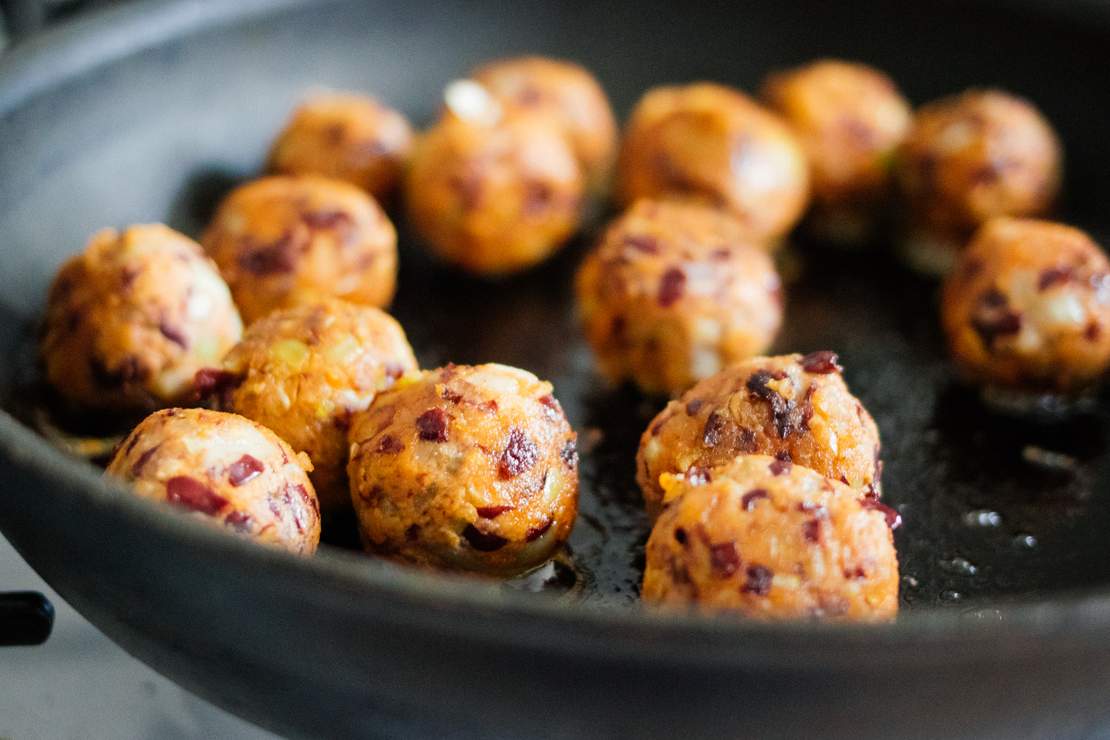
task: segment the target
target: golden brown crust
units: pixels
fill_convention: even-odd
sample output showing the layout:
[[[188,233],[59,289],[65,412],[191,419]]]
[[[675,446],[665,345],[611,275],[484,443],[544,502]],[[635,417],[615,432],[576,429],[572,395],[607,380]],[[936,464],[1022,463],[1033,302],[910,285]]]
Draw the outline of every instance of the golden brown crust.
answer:
[[[712,472],[712,480],[679,478],[675,481],[674,502],[661,514],[648,540],[642,594],[645,602],[668,606],[696,607],[709,612],[732,611],[760,620],[823,619],[834,621],[886,621],[894,618],[898,610],[899,569],[891,531],[884,511],[859,498],[858,492],[804,467],[757,455],[739,457]]]
[[[47,381],[65,398],[83,407],[126,412],[149,409],[184,401],[191,392],[193,374],[200,368],[216,361],[241,337],[242,323],[227,287],[213,264],[194,241],[162,225],[138,225],[119,232],[109,229],[94,234],[84,252],[69,259],[60,269],[48,294],[41,351]]]
[[[427,246],[442,259],[475,273],[495,275],[519,271],[546,259],[573,235],[580,223],[585,184],[582,171],[559,125],[545,117],[536,115],[501,116],[494,122],[464,120],[448,112],[419,142],[405,183],[407,217]]]
[[[684,473],[690,469],[709,470],[743,454],[766,454],[788,460],[877,497],[881,490],[880,433],[869,413],[848,390],[841,376],[835,353],[817,352],[809,354],[751,358],[697,384],[658,414],[643,433],[637,457],[637,477],[650,515],[657,516],[666,497],[660,476]]]
[[[734,362],[759,354],[770,345],[782,321],[782,289],[773,262],[737,219],[727,212],[694,202],[640,200],[609,226],[596,249],[584,261],[577,277],[578,305],[584,329],[603,372],[614,382],[631,379],[648,392],[676,394]]]
[[[963,245],[973,230],[993,216],[1036,216],[1050,211],[1060,187],[1062,150],[1055,133],[1040,112],[1028,101],[998,90],[970,90],[960,95],[944,98],[921,107],[897,158],[898,183],[909,210],[910,228]]]
[[[396,229],[373,198],[349,183],[315,176],[272,176],[250,182],[234,190],[222,203],[201,241],[224,275],[247,324],[276,309],[305,304],[332,297],[375,307],[387,306],[393,296],[397,270]]]
[[[122,441],[105,473],[123,482],[138,496],[175,505],[210,523],[263,544],[274,545],[298,554],[311,555],[317,549],[320,533],[320,518],[316,495],[306,473],[312,464],[267,428],[236,415],[201,409],[168,409],[151,414]]]
[[[243,415],[275,431],[297,451],[306,453],[315,465],[311,477],[324,511],[350,507],[346,470],[348,454],[347,431],[352,415],[367,408],[378,391],[391,386],[403,375],[419,369],[401,326],[389,315],[375,308],[333,300],[276,311],[249,326],[241,342],[223,359],[220,376],[200,377],[202,384],[212,385],[222,409]]]
[[[569,139],[593,192],[605,189],[615,157],[617,140],[617,126],[609,101],[599,83],[589,71],[577,64],[567,61],[536,56],[526,56],[487,62],[471,72],[471,78],[483,85],[507,110],[510,115],[521,112],[541,114],[557,121]]]
[[[313,96],[298,107],[272,145],[268,166],[271,173],[291,175],[318,175],[348,182],[366,191],[379,200],[386,200],[396,188],[412,148],[414,138],[410,124],[402,114],[371,97],[350,93],[330,93]]]
[[[626,206],[639,199],[674,195],[699,198],[734,211],[756,237],[767,241],[770,247],[791,229],[805,210],[809,188],[808,165],[800,144],[782,120],[738,91],[713,83],[700,83],[683,86],[667,86],[650,89],[639,101],[627,124],[619,155],[616,190],[618,199]]]
[[[879,209],[886,204],[890,189],[893,155],[909,131],[912,115],[911,107],[886,74],[864,64],[834,60],[822,60],[770,75],[764,83],[762,98],[787,121],[806,151],[810,164],[815,225],[827,234],[827,227],[851,230],[854,225],[859,235],[872,234]]]
[[[996,218],[981,227],[944,284],[941,315],[952,355],[964,375],[975,381],[1013,389],[1069,393],[1080,390],[1099,380],[1110,363],[1110,263],[1098,246],[1083,231],[1051,222],[1026,219]]]
[[[367,411],[356,416],[350,432],[351,458],[349,469],[352,498],[366,545],[372,551],[418,564],[503,575],[527,570],[544,562],[569,535],[576,519],[578,489],[576,437],[552,393],[551,385],[522,370],[491,364],[470,367],[448,366],[399,383],[395,388],[382,392]]]

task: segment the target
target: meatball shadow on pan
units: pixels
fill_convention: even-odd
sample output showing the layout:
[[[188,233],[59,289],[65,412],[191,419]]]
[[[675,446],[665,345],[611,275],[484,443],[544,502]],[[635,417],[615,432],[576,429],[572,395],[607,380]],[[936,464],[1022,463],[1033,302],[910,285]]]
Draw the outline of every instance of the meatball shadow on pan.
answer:
[[[172,227],[197,238],[209,222],[223,198],[234,188],[250,179],[250,175],[218,164],[197,167],[185,177],[183,185],[171,204],[166,216],[166,223]]]

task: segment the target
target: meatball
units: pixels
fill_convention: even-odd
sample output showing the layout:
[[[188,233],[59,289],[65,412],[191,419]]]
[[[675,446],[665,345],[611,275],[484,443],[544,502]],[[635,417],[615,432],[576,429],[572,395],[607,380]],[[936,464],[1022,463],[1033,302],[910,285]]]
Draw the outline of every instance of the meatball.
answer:
[[[572,236],[579,226],[586,181],[574,153],[558,122],[542,115],[505,115],[497,102],[475,83],[461,82],[448,89],[448,112],[423,138],[415,151],[405,186],[408,217],[415,230],[431,250],[441,258],[476,274],[495,275],[519,271],[546,259]]]
[[[397,267],[396,232],[391,222],[373,198],[349,183],[313,176],[294,177],[276,176],[253,181],[236,189],[225,199],[203,237],[203,244],[219,266],[246,321],[250,323],[279,308],[311,303],[327,297],[338,297],[356,303],[379,307],[388,305],[393,296]]]
[[[80,407],[122,412],[148,411],[184,400],[190,394],[192,378],[197,369],[218,360],[242,335],[242,323],[227,286],[197,243],[163,225],[137,225],[118,232],[107,228],[93,236],[84,252],[69,259],[59,271],[49,291],[40,350],[48,383],[64,398]]]
[[[349,467],[352,497],[364,540],[369,550],[418,564],[507,576],[544,563],[568,537],[576,519],[578,492],[576,438],[552,392],[552,386],[525,371],[494,364],[475,366],[448,366],[399,383],[395,388],[381,393],[367,411],[357,416],[351,430],[351,459]]]
[[[602,370],[614,383],[629,378],[646,391],[675,394],[735,362],[763,352],[772,341],[782,321],[782,293],[779,277],[771,259],[750,236],[743,224],[728,213],[696,202],[640,200],[608,228],[597,248],[585,259],[577,278],[578,303],[585,330]]]
[[[983,226],[959,258],[943,289],[941,316],[953,358],[969,379],[1003,389],[1070,394],[1097,382],[1110,363],[1110,263],[1098,246],[1083,232],[1065,225],[1029,219],[995,218]]]
[[[765,454],[808,467],[877,498],[881,492],[880,434],[871,416],[844,384],[836,353],[822,351],[809,354],[754,358],[735,365],[695,385],[656,416],[642,436],[637,458],[637,477],[649,514],[657,516],[665,498],[660,476],[707,470],[742,454]]]
[[[319,175],[348,182],[366,191],[379,200],[385,200],[395,191],[413,144],[413,132],[407,119],[400,113],[367,96],[347,93],[332,93],[315,96],[299,106],[273,144],[269,155],[269,168],[272,172],[289,175]]]
[[[1060,187],[1062,151],[1052,127],[1031,103],[996,90],[971,90],[959,96],[942,99],[921,108],[897,159],[897,175],[907,210],[907,232],[903,249],[906,257],[916,268],[941,274],[950,267],[955,255],[978,226],[994,216],[1037,216],[1049,211]]]
[[[911,107],[890,79],[880,71],[863,64],[832,60],[823,60],[770,76],[764,85],[763,96],[769,106],[782,115],[797,135],[809,158],[813,202],[808,221],[817,236],[841,243],[861,242],[876,236],[878,222],[890,192],[892,157],[909,130],[912,114]]]
[[[218,370],[202,370],[196,378],[200,392],[214,396],[221,408],[244,416],[275,431],[296,450],[307,454],[313,462],[312,481],[325,511],[351,507],[346,472],[348,452],[347,433],[352,415],[367,408],[377,392],[392,385],[403,375],[419,369],[401,325],[379,309],[333,300],[276,311],[248,327],[241,342],[228,354]]]
[[[617,196],[626,205],[640,198],[671,195],[694,196],[734,211],[757,237],[772,244],[788,232],[805,210],[809,190],[808,164],[799,142],[781,119],[736,90],[709,82],[679,87],[656,87],[645,94],[633,111],[621,146],[617,177]]]
[[[557,121],[568,137],[588,182],[590,191],[596,192],[604,190],[610,175],[616,150],[617,130],[615,118],[608,99],[597,80],[584,68],[571,62],[534,56],[492,61],[472,71],[471,78],[486,88],[510,114],[517,112],[539,113]]]
[[[307,556],[315,552],[320,538],[320,519],[316,495],[306,473],[312,464],[267,428],[236,415],[203,409],[172,409],[161,410],[147,417],[123,440],[108,466],[105,474],[126,483],[140,497],[172,504],[239,535]]]
[[[645,602],[670,606],[694,606],[707,611],[733,611],[755,619],[776,620],[815,618],[842,621],[881,621],[893,619],[898,611],[899,568],[890,527],[898,523],[894,511],[812,470],[762,455],[743,455],[706,475],[674,477],[667,495],[675,497],[656,523],[647,544],[642,596]]]

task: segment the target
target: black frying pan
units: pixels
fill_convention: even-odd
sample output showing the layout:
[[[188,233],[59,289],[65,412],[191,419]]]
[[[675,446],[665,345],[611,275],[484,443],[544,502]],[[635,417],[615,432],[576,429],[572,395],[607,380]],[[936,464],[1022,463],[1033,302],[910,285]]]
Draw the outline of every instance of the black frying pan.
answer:
[[[636,603],[646,525],[632,480],[637,434],[662,402],[601,384],[573,323],[568,283],[587,238],[531,274],[492,284],[439,268],[404,240],[397,313],[424,363],[502,361],[549,378],[584,440],[582,515],[571,541],[573,566],[533,593],[541,578],[506,587],[408,570],[335,547],[306,562],[226,536],[105,486],[94,467],[62,455],[20,421],[34,405],[34,329],[48,281],[57,264],[99,226],[161,219],[196,235],[227,188],[257,172],[269,140],[304,89],[317,83],[373,91],[422,122],[432,114],[443,83],[487,57],[530,51],[576,58],[596,71],[623,113],[650,84],[706,77],[752,89],[767,70],[824,55],[855,57],[885,68],[917,103],[975,84],[998,84],[1035,99],[1059,128],[1069,153],[1065,218],[1110,241],[1110,90],[1110,9],[978,3],[813,2],[680,3],[308,2],[241,0],[237,2],[169,2],[121,7],[37,36],[0,61],[0,392],[0,456],[7,470],[0,498],[0,529],[63,597],[133,654],[209,700],[269,727],[299,735],[750,737],[1093,737],[1110,716],[1110,455],[1110,399],[1070,418],[1036,422],[998,417],[953,381],[938,334],[934,285],[902,270],[882,248],[850,257],[799,242],[802,278],[791,287],[780,350],[838,349],[847,367],[847,378],[881,424],[887,468],[883,487],[907,523],[896,535],[904,577],[902,616],[891,626],[769,625],[650,613]]]

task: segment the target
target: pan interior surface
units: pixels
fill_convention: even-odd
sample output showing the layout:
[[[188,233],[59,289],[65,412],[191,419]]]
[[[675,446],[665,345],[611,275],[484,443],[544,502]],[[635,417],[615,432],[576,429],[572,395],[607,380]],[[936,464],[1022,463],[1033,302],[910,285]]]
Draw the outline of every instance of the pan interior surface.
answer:
[[[135,49],[117,60],[53,81],[0,111],[0,228],[5,267],[0,273],[0,351],[13,360],[0,367],[0,392],[7,408],[26,418],[26,389],[35,376],[34,337],[46,288],[56,266],[98,228],[161,220],[197,237],[221,196],[259,171],[267,145],[296,101],[315,85],[371,91],[421,123],[431,120],[442,85],[484,59],[531,51],[576,59],[596,72],[622,115],[652,84],[714,79],[753,91],[765,72],[825,55],[859,59],[886,69],[916,104],[972,86],[1001,86],[1036,101],[1059,130],[1069,156],[1066,197],[1060,217],[1110,240],[1104,204],[1110,201],[1110,155],[1103,129],[1110,116],[1110,95],[1102,95],[1105,43],[1096,26],[1082,29],[996,9],[950,4],[908,7],[875,1],[844,5],[784,2],[709,5],[694,12],[662,3],[550,5],[333,3],[310,5]],[[1050,421],[1015,420],[990,411],[952,375],[939,332],[935,284],[898,266],[888,244],[848,255],[798,240],[793,247],[801,277],[787,287],[787,319],[775,351],[837,350],[846,368],[846,379],[877,420],[884,440],[884,495],[906,521],[896,535],[906,609],[992,610],[1017,597],[1027,599],[1110,586],[1110,563],[1102,533],[1110,526],[1110,455],[1105,444],[1110,402],[1104,395],[1088,411]],[[402,265],[393,312],[405,327],[422,364],[498,362],[522,367],[550,380],[581,440],[582,506],[570,549],[576,585],[565,597],[589,605],[637,602],[647,524],[633,478],[638,435],[664,402],[602,383],[575,323],[571,286],[574,269],[596,234],[596,225],[549,263],[518,278],[489,282],[466,277],[429,260],[402,230]]]

